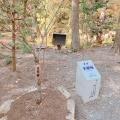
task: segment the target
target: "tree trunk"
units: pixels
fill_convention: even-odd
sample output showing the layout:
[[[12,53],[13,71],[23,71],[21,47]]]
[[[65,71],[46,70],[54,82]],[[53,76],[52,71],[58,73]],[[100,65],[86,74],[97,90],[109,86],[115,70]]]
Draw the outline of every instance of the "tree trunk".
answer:
[[[119,12],[118,23],[118,27],[120,27],[120,10]]]
[[[114,44],[113,49],[114,47],[114,53],[117,53],[117,51],[120,55],[120,29],[117,29],[116,32]]]
[[[12,16],[13,14],[12,27],[12,31],[13,29],[12,36],[12,40],[13,44],[12,49],[12,62],[13,72],[16,71],[16,51],[15,44],[16,38],[15,34],[14,34],[16,30],[15,29],[15,12],[13,10]],[[15,5],[15,1],[17,0],[13,0],[13,9]],[[13,34],[13,32],[14,32],[14,33]]]
[[[79,50],[80,48],[80,43],[79,30],[79,0],[72,0],[72,39],[71,48],[73,48]]]
[[[26,19],[26,15],[27,9],[26,10],[27,6],[27,0],[25,0],[24,3],[24,19]]]
[[[99,32],[98,31],[97,36],[96,40],[98,44],[102,44],[102,32]]]

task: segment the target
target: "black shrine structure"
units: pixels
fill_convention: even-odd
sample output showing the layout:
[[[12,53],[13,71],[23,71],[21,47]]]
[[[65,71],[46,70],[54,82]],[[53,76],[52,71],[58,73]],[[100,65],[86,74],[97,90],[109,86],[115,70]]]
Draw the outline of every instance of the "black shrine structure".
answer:
[[[60,50],[63,45],[65,45],[66,39],[66,34],[60,33],[53,33],[53,37],[52,42],[53,45],[57,45],[57,49]]]

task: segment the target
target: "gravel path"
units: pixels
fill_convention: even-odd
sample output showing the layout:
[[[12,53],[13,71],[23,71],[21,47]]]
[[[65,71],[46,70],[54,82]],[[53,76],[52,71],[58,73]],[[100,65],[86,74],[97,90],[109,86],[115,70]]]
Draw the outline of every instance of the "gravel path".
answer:
[[[95,48],[91,50],[86,50],[81,52],[73,53],[68,53],[55,51],[54,50],[48,51],[49,56],[46,58],[51,64],[48,65],[47,75],[46,75],[52,85],[56,86],[63,86],[71,93],[73,98],[75,99],[76,105],[76,119],[79,120],[120,120],[120,94],[120,56],[113,56],[111,53],[110,49],[111,47],[107,46],[109,47],[105,47]],[[81,98],[75,94],[76,71],[76,62],[79,61],[84,60],[88,60],[88,59],[92,60],[95,65],[100,73],[102,77],[100,93],[99,98],[86,104],[84,104]],[[54,54],[49,54],[49,52]],[[50,58],[51,62],[49,60]]]
[[[64,49],[60,51],[60,52],[56,50],[49,48],[46,49],[45,56],[45,67],[43,75],[43,77],[47,82],[43,82],[43,86],[49,86],[58,87],[62,86],[66,88],[71,94],[71,97],[75,100],[76,106],[76,120],[120,120],[120,66],[120,56],[113,56],[110,50],[111,46],[106,46],[108,47],[99,47],[87,50],[83,50],[75,53],[65,52],[68,50]],[[10,97],[15,98],[21,94],[21,92],[14,92],[19,89],[24,89],[31,86],[36,86],[36,82],[34,79],[34,63],[33,58],[31,54],[27,54],[21,55],[20,54],[17,56],[22,58],[17,60],[18,61],[17,66],[18,68],[17,72],[13,73],[11,71],[11,67],[2,66],[0,69],[0,83],[1,81],[0,88],[0,105],[6,100],[12,98]],[[81,98],[77,95],[76,95],[75,91],[76,73],[77,61],[85,60],[89,60],[88,59],[92,60],[95,65],[100,73],[102,77],[101,85],[100,94],[98,99],[84,104]]]

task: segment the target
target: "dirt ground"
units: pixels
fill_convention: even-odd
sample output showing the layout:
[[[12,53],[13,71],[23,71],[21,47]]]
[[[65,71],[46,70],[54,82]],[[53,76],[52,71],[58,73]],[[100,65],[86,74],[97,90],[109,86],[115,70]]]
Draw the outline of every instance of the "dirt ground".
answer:
[[[45,51],[45,64],[44,71],[42,76],[43,80],[42,86],[47,88],[52,87],[57,88],[61,86],[65,87],[71,94],[71,97],[75,100],[76,106],[76,120],[120,120],[120,56],[118,55],[113,55],[111,51],[111,46],[102,46],[100,47],[95,47],[91,49],[84,50],[73,53],[66,51],[69,49],[63,49],[59,52],[60,51],[53,49],[55,48],[47,48]],[[14,99],[25,93],[28,89],[32,89],[36,86],[36,82],[34,76],[34,62],[33,55],[29,53],[30,54],[22,54],[21,52],[17,52],[17,70],[16,72],[12,72],[11,67],[11,65],[7,66],[8,65],[4,65],[5,58],[1,59],[0,62],[0,105],[5,101],[10,99]],[[100,93],[98,99],[92,101],[85,104],[83,102],[81,98],[75,93],[76,74],[77,61],[86,60],[90,60],[88,59],[92,60],[95,65],[100,73],[102,77],[101,84]],[[48,120],[50,119],[45,119]]]
[[[66,106],[67,101],[63,95],[55,89],[51,88],[52,89],[45,89],[41,92],[45,94],[42,94],[42,102],[40,104],[36,104],[36,97],[38,94],[38,92],[31,92],[27,94],[23,95],[23,96],[16,100],[12,103],[10,111],[7,114],[7,120],[65,120],[67,115],[68,115],[67,104]]]

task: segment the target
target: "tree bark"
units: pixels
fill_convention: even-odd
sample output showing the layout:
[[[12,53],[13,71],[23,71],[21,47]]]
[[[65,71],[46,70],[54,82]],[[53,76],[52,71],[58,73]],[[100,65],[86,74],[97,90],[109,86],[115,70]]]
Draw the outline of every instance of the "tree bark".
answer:
[[[115,39],[113,47],[114,49],[114,53],[116,53],[120,54],[120,28],[116,30],[116,31]]]
[[[120,10],[119,12],[118,23],[118,27],[120,27]]]
[[[98,44],[102,44],[102,32],[99,32],[98,31],[97,36],[96,40]]]
[[[12,16],[13,14],[12,27],[13,32],[14,30],[14,34],[12,31],[12,39],[13,44],[12,49],[12,62],[13,72],[16,71],[16,51],[15,44],[16,38],[15,33],[14,35],[15,32],[16,31],[15,28],[15,12],[13,10]],[[13,0],[13,8],[14,8],[16,0]]]
[[[79,50],[80,48],[80,43],[79,30],[79,0],[72,0],[72,37],[71,48],[72,48]]]
[[[29,0],[25,0],[24,3],[24,19],[26,19],[27,6],[27,1]]]

